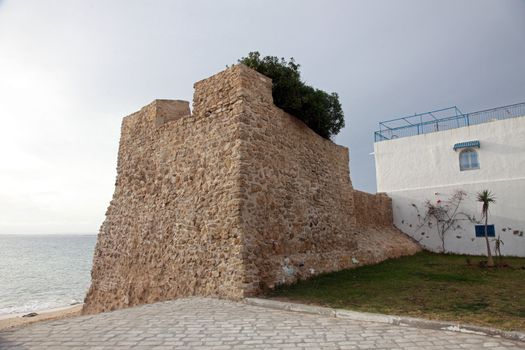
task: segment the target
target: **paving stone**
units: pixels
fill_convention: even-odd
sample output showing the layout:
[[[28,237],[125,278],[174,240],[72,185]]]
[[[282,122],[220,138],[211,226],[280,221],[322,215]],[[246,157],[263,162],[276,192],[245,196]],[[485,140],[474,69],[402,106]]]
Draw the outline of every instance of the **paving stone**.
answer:
[[[100,349],[204,349],[225,350],[258,349],[386,349],[392,350],[483,349],[513,350],[525,349],[525,343],[485,336],[378,323],[335,318],[324,315],[305,314],[265,308],[232,301],[195,297],[159,303],[90,316],[82,316],[65,320],[44,322],[0,332],[0,349]]]

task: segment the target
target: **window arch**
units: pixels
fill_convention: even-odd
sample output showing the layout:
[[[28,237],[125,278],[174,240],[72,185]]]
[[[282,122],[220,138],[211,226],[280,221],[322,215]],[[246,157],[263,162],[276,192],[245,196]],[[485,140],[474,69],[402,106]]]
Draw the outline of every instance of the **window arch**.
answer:
[[[459,159],[460,171],[468,170],[479,169],[478,153],[473,149],[472,148],[469,148],[462,150],[459,155]]]

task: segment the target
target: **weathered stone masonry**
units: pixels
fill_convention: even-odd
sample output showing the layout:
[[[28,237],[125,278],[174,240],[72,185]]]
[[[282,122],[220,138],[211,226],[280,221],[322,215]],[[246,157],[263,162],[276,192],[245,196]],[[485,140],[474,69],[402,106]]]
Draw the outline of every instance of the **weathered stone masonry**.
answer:
[[[242,65],[237,65],[195,84],[192,115],[185,101],[157,100],[123,120],[118,162],[116,188],[98,237],[92,273],[92,284],[85,301],[84,312],[91,313],[190,295],[208,295],[236,299],[256,294],[265,289],[323,272],[356,266],[356,262],[369,263],[416,252],[420,248],[392,226],[391,214],[376,214],[377,211],[392,213],[388,199],[353,191],[349,175],[348,150],[320,137],[298,120],[273,105],[270,79]],[[362,202],[372,210],[359,210]]]

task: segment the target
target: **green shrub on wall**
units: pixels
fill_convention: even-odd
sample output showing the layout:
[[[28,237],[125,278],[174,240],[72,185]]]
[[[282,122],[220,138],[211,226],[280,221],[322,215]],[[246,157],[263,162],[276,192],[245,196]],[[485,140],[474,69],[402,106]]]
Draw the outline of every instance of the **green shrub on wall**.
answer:
[[[261,57],[259,52],[251,52],[246,56],[237,61],[247,66],[272,79],[273,86],[272,91],[274,102],[277,106],[301,120],[313,130],[321,136],[328,139],[338,134],[345,124],[344,119],[344,115],[337,93],[329,93],[309,86],[302,82],[299,69],[300,65],[296,63],[292,57],[288,62],[283,58],[279,58],[272,56]]]

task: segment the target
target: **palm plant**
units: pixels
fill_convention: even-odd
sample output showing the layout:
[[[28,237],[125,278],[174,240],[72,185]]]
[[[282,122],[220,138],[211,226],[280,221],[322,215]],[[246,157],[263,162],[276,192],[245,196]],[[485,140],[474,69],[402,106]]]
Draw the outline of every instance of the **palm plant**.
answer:
[[[476,196],[478,202],[482,203],[482,213],[481,211],[482,218],[485,218],[485,230],[484,230],[486,242],[488,259],[487,264],[488,267],[493,267],[494,265],[493,257],[492,257],[488,235],[488,221],[489,203],[496,203],[496,198],[491,191],[486,189],[481,191],[477,193],[477,198]]]

